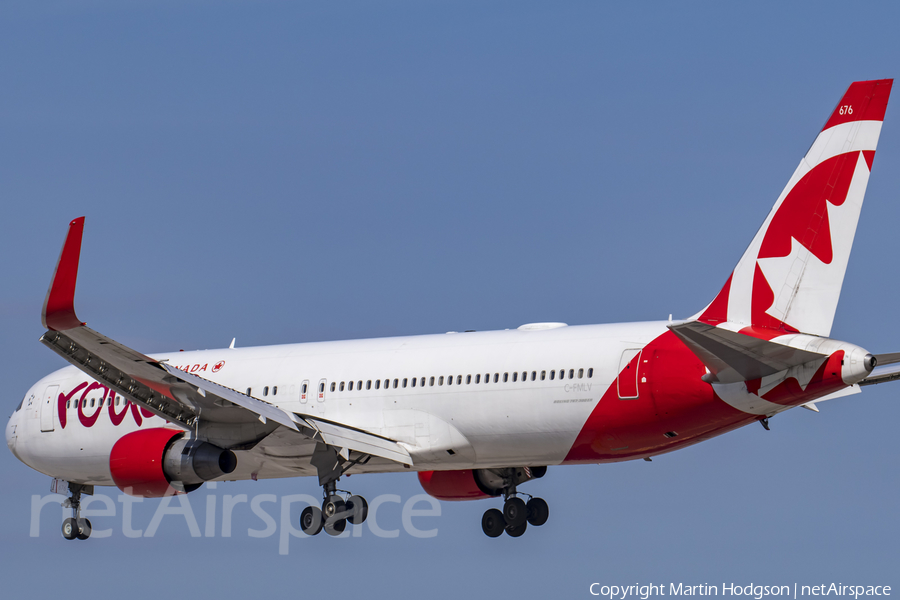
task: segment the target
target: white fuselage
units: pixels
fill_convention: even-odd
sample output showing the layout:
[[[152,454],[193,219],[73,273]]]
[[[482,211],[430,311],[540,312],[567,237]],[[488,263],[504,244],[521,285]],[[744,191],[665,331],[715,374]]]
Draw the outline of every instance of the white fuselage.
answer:
[[[616,379],[623,350],[642,347],[665,331],[665,322],[660,322],[444,334],[171,353],[154,356],[184,370],[300,414],[331,420],[399,441],[410,450],[415,469],[491,467],[512,464],[557,464],[563,462],[581,428],[605,391]],[[112,486],[108,462],[111,447],[122,435],[138,429],[168,425],[161,417],[143,415],[110,392],[103,407],[98,406],[107,390],[97,384],[70,365],[36,382],[7,426],[7,439],[15,455],[28,465],[55,478]],[[227,479],[311,475],[315,472],[309,465],[311,449],[281,441],[238,453],[239,468]],[[378,460],[356,468],[356,472],[402,470],[401,465]],[[63,427],[57,395],[70,396]],[[128,410],[117,426],[112,417]],[[54,398],[45,399],[49,388]]]

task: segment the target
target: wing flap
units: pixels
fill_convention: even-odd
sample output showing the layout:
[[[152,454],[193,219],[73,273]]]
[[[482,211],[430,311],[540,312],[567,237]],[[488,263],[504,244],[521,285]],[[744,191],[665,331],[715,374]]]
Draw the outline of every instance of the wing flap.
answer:
[[[260,420],[271,420],[296,431],[298,428],[291,413],[281,408],[206,379],[191,374],[166,364],[162,362],[161,367],[171,375],[194,386],[205,393],[218,397],[259,415]]]
[[[408,451],[395,441],[366,431],[331,421],[319,419],[302,414],[302,418],[315,432],[314,437],[327,445],[341,449],[345,448],[361,453],[379,457],[407,465],[412,465],[413,462]]]

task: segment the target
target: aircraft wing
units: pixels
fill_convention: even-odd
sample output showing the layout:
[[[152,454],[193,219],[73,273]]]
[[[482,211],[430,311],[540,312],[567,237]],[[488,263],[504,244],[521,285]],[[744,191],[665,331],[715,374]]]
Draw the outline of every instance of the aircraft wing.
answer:
[[[700,359],[715,377],[715,381],[726,383],[751,380],[770,375],[818,359],[823,360],[827,359],[827,355],[794,348],[764,340],[697,321],[693,321],[668,326]]]
[[[334,449],[335,453],[347,459],[350,450],[412,465],[409,453],[393,440],[342,424],[295,414],[285,409],[214,382],[186,372],[127,347],[85,326],[74,313],[74,295],[84,223],[84,216],[72,221],[42,310],[42,322],[47,329],[40,339],[48,347],[89,376],[141,407],[219,446],[234,449],[248,449],[276,429],[279,425]]]

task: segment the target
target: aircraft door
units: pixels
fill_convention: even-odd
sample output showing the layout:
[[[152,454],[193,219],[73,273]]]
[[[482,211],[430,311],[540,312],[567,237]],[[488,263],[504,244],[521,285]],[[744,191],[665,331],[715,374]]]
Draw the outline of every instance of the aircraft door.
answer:
[[[54,430],[54,418],[53,411],[59,388],[59,385],[51,385],[47,387],[42,399],[40,411],[41,429],[42,432],[49,432]]]
[[[620,399],[636,399],[639,395],[637,382],[639,372],[641,349],[639,348],[623,350],[620,360],[617,381],[618,394]]]
[[[300,403],[305,405],[308,401],[309,393],[309,380],[305,380],[301,383],[300,392]]]
[[[325,403],[326,397],[326,391],[327,383],[326,379],[321,379],[318,384],[317,391],[317,403],[318,410],[320,414],[324,414]]]

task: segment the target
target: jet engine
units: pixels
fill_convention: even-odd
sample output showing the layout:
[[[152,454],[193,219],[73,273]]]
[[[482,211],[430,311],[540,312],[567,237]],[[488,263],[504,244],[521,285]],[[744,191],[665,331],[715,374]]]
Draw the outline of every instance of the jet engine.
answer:
[[[153,428],[129,433],[118,440],[110,452],[110,471],[117,488],[133,496],[154,497],[190,492],[200,487],[202,483],[232,472],[236,469],[237,459],[233,452],[202,441],[185,437],[184,432],[166,428]]]
[[[426,493],[440,500],[454,501],[473,500],[500,496],[505,489],[532,479],[543,477],[547,468],[542,467],[525,467],[444,471],[422,471],[418,473],[419,481]]]

